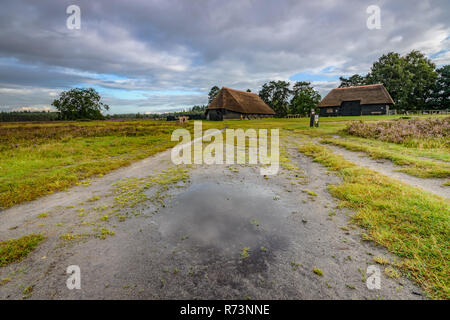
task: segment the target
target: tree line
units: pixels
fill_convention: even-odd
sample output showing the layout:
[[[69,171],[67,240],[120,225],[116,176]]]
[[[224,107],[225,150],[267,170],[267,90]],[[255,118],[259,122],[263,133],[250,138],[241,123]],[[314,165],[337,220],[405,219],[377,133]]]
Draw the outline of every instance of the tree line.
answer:
[[[54,121],[59,120],[59,113],[55,112],[41,111],[16,111],[6,112],[2,111],[0,114],[0,122],[10,122],[33,121]]]
[[[204,116],[207,105],[196,105],[191,108],[189,108],[185,111],[179,111],[160,113],[138,113],[118,114],[106,115],[105,118],[108,119],[166,119],[167,117],[171,117],[175,118],[178,116],[190,116],[190,118],[203,118],[195,116]]]
[[[414,50],[403,56],[398,53],[390,52],[381,56],[378,61],[374,62],[369,72],[365,75],[355,74],[347,78],[343,77],[339,78],[341,82],[340,87],[356,86],[382,83],[388,91],[396,104],[390,109],[405,110],[411,110],[446,109],[450,108],[450,66],[446,65],[436,70],[436,65],[422,53],[416,50]]]

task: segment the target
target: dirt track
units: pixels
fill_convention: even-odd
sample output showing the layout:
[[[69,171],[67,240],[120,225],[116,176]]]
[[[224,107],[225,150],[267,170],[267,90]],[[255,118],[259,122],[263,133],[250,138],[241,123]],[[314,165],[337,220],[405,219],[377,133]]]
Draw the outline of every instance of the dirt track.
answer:
[[[179,182],[164,191],[160,202],[148,200],[133,208],[114,207],[115,213],[106,221],[101,220],[106,211],[97,209],[104,207],[114,208],[113,183],[124,178],[143,177],[171,167],[168,151],[116,171],[95,180],[88,186],[81,186],[2,211],[0,229],[1,239],[15,238],[30,233],[42,232],[49,238],[23,261],[0,269],[0,279],[8,277],[12,280],[0,287],[0,299],[19,299],[24,297],[23,289],[32,286],[31,299],[256,299],[422,299],[421,290],[406,279],[392,279],[385,276],[381,265],[381,290],[368,290],[364,281],[367,266],[374,264],[373,257],[380,256],[395,259],[383,249],[361,240],[360,229],[348,224],[350,212],[338,209],[336,200],[330,196],[326,188],[329,183],[339,183],[339,179],[329,173],[321,166],[291,149],[297,164],[308,176],[307,182],[284,171],[266,180],[256,167],[234,166],[200,166],[189,169],[190,179],[185,182]],[[81,290],[68,290],[66,286],[66,267],[77,264],[81,269]],[[94,237],[92,229],[102,227],[115,231],[115,235],[102,239]],[[66,233],[87,235],[78,239],[65,241],[59,237]],[[320,268],[323,272],[322,277],[314,273],[313,268]],[[155,193],[156,185],[145,191],[149,195]],[[48,212],[46,219],[37,217],[42,212]],[[122,215],[128,215],[122,222],[117,219]],[[94,196],[98,196],[99,200],[88,202]],[[317,196],[309,195],[306,190],[315,192]]]

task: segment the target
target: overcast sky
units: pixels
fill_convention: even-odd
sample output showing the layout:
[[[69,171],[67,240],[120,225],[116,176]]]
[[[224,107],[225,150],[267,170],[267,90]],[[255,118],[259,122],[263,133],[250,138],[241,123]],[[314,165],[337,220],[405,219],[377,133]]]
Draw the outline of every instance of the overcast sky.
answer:
[[[0,12],[0,109],[9,110],[24,107],[47,108],[61,91],[76,87],[92,87],[99,91],[113,113],[142,112],[157,112],[176,110],[198,104],[206,104],[208,90],[215,85],[257,92],[263,83],[272,80],[311,81],[316,89],[323,95],[339,84],[338,77],[367,72],[372,63],[382,54],[392,51],[404,54],[413,49],[421,50],[439,66],[450,63],[450,1],[404,0],[369,1],[333,0],[314,1],[252,0],[181,0],[177,1],[165,0],[58,0],[2,0]],[[81,29],[67,29],[67,6],[75,4],[81,8]],[[366,23],[369,15],[366,10],[369,5],[380,6],[381,28],[369,30]]]

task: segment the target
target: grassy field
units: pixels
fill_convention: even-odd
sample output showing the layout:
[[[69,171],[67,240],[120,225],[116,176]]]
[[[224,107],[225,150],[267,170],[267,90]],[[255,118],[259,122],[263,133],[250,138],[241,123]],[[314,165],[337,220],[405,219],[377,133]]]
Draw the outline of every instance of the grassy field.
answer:
[[[174,146],[176,143],[170,141],[170,135],[177,126],[173,121],[100,121],[78,122],[22,123],[0,123],[0,207],[5,208],[81,183],[88,183],[87,178],[101,175]],[[386,158],[402,166],[402,172],[421,177],[435,177],[448,178],[450,170],[449,159],[450,150],[446,144],[425,148],[419,145],[400,144],[350,136],[344,130],[348,124],[354,121],[397,119],[401,116],[365,116],[361,117],[343,117],[321,118],[320,128],[310,130],[309,119],[272,119],[243,121],[203,122],[203,129],[214,128],[278,128],[319,138],[323,138],[325,142],[341,146],[351,150],[363,151],[375,158]],[[337,134],[346,139],[332,138]],[[186,125],[188,129],[192,129],[192,122]]]
[[[10,123],[0,124],[0,207],[6,208],[25,201],[33,200],[40,196],[62,190],[79,183],[88,183],[85,179],[94,176],[100,176],[117,168],[128,165],[132,162],[155,154],[175,145],[170,139],[172,131],[178,127],[175,122],[159,121],[93,121],[86,122],[18,123]],[[190,123],[186,127],[191,128]]]

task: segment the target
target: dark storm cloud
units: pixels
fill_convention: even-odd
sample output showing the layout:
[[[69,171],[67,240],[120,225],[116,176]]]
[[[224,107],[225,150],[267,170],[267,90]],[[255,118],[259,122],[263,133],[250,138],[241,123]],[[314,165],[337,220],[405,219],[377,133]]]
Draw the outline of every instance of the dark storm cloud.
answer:
[[[179,93],[183,91],[205,93],[214,84],[258,91],[260,84],[273,79],[287,79],[297,73],[326,74],[331,77],[367,72],[372,62],[382,54],[391,51],[405,53],[413,49],[419,49],[435,59],[438,64],[449,63],[450,5],[449,1],[339,1],[335,0],[309,1],[244,0],[234,1],[182,0],[177,1],[119,0],[97,1],[8,1],[2,1],[0,16],[0,88],[10,89],[7,95],[0,90],[0,105],[17,106],[24,104],[48,106],[51,102],[49,93],[80,85],[94,85],[105,89],[104,94],[116,111],[147,111],[196,104],[206,103],[206,95]],[[66,25],[66,9],[71,3],[81,7],[81,30],[67,30]],[[369,31],[366,26],[366,7],[373,4],[380,6],[382,29]],[[145,90],[144,98],[130,100],[118,98],[107,90]],[[314,83],[323,93],[338,83],[321,81]],[[152,94],[153,91],[176,91],[176,94]],[[24,96],[14,96],[22,89]]]

